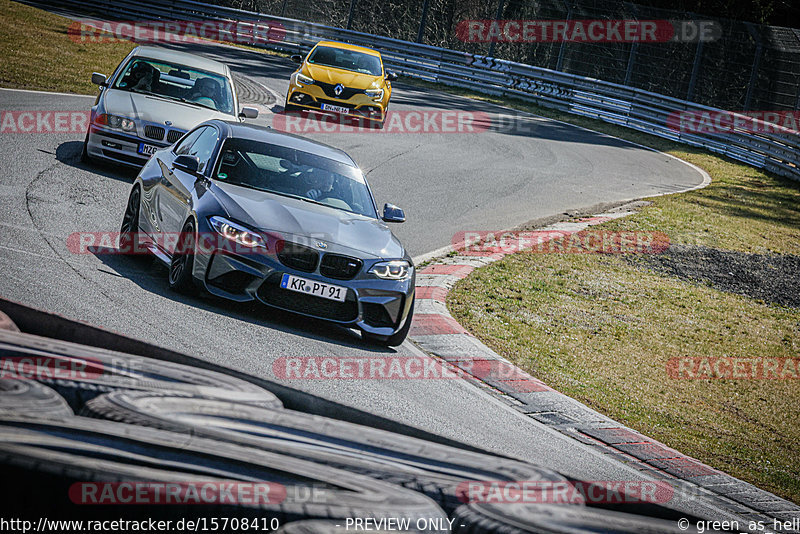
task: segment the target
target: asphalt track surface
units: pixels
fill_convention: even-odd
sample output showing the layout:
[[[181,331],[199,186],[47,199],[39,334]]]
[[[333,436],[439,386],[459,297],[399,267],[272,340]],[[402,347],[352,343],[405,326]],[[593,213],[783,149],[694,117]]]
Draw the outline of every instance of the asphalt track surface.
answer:
[[[78,161],[84,134],[0,134],[0,270],[0,296],[81,320],[273,381],[272,362],[283,356],[420,356],[419,350],[407,343],[393,350],[364,345],[355,333],[254,305],[241,305],[208,298],[187,298],[168,290],[166,267],[146,258],[70,253],[65,245],[68,234],[81,231],[117,231],[134,173],[110,166],[84,165]],[[687,189],[704,181],[700,173],[670,157],[602,135],[539,118],[527,118],[528,133],[490,132],[470,134],[311,134],[350,153],[367,174],[378,203],[392,202],[405,208],[409,222],[394,228],[414,257],[449,244],[456,231],[505,229],[533,220],[595,205]],[[484,449],[534,462],[583,480],[644,480],[648,477],[522,415],[471,384],[452,380],[329,380],[285,381],[288,385]],[[226,61],[234,71],[262,84],[278,95],[278,102],[262,101],[262,109],[281,110],[287,79],[294,66],[289,60],[229,47],[195,46],[195,51]],[[430,109],[503,111],[498,107],[396,83],[392,110]],[[86,110],[93,104],[91,97],[0,90],[0,110]],[[676,499],[671,505],[683,511],[724,519],[703,501]],[[268,125],[273,115],[265,112],[255,123]]]

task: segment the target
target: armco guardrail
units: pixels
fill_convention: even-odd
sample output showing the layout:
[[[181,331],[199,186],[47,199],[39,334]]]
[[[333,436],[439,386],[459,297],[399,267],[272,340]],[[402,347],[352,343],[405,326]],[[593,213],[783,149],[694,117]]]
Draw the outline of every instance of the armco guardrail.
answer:
[[[404,76],[456,86],[491,95],[516,97],[539,105],[601,120],[706,149],[782,176],[800,180],[800,135],[789,133],[771,133],[765,123],[747,118],[748,128],[735,122],[727,132],[701,133],[678,131],[667,122],[672,114],[684,112],[720,114],[725,111],[629,87],[518,63],[316,24],[186,0],[159,2],[148,0],[61,0],[57,4],[106,19],[191,21],[206,20],[279,25],[286,31],[280,41],[258,43],[260,47],[295,53],[307,52],[318,40],[331,39],[379,49],[388,67]]]

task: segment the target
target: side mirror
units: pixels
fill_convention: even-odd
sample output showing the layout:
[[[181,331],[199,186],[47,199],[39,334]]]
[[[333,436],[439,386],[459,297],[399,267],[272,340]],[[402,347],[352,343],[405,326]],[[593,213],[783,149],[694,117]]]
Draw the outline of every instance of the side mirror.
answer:
[[[386,74],[386,79],[390,81],[394,81],[398,79],[398,74],[392,71],[387,71]]]
[[[183,154],[176,157],[173,163],[173,167],[194,175],[198,174],[199,164],[199,159],[195,156]]]
[[[301,64],[303,60],[303,58],[301,55],[297,54],[293,55],[291,55],[291,59],[294,63]]]
[[[106,76],[102,74],[97,72],[93,72],[91,78],[91,82],[95,85],[101,86],[105,86],[107,80]]]
[[[392,204],[386,203],[384,206],[382,220],[386,222],[395,223],[400,223],[405,222],[405,216],[404,211],[400,208]]]
[[[253,119],[258,118],[259,110],[253,107],[242,107],[238,117],[243,118]]]

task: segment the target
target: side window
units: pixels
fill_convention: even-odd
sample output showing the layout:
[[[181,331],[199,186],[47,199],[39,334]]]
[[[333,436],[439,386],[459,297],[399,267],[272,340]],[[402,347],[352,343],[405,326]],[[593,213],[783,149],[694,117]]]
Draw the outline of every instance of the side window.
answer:
[[[200,163],[198,170],[203,173],[216,147],[218,139],[218,134],[216,129],[212,127],[205,127],[187,153],[197,157]]]
[[[209,129],[209,127],[203,127],[199,128],[187,136],[176,146],[175,151],[175,155],[180,155],[187,154],[196,140],[203,132],[205,130]]]

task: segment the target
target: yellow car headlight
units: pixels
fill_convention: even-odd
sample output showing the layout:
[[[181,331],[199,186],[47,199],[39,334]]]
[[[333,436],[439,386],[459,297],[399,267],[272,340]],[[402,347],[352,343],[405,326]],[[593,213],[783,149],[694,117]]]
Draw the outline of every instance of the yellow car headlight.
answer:
[[[380,100],[382,99],[384,94],[384,90],[382,89],[369,89],[365,91],[365,92],[367,96],[374,100]]]
[[[314,82],[313,78],[306,76],[301,73],[298,72],[296,76],[296,81],[300,84],[305,85],[309,85],[314,83]]]

